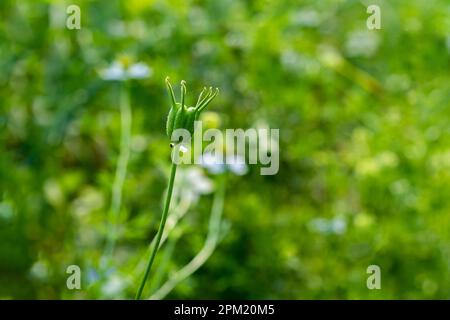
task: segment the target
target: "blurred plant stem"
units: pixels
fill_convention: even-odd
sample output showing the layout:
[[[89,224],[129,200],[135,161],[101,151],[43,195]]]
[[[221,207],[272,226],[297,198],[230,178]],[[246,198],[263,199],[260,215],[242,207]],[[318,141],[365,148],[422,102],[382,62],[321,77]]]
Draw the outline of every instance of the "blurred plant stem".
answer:
[[[159,249],[164,243],[169,235],[177,225],[179,221],[183,218],[188,211],[191,205],[191,198],[182,196],[180,196],[180,199],[174,208],[173,207],[171,215],[167,218],[166,226],[164,230],[163,235],[160,242]],[[145,267],[146,262],[151,253],[153,247],[156,240],[156,236],[155,236],[148,247],[145,254],[139,260],[139,261],[134,269],[134,274],[139,274],[143,272]],[[177,189],[175,187],[173,198],[176,199]]]
[[[154,277],[149,289],[149,292],[153,292],[157,290],[161,285],[165,275],[169,266],[170,260],[172,257],[175,250],[176,244],[181,235],[181,232],[173,235],[168,241],[161,258],[154,273]]]
[[[145,272],[138,289],[135,299],[139,300],[140,298],[150,271],[160,244],[166,222],[171,200],[172,193],[175,179],[177,165],[173,162],[172,162],[170,175],[165,203],[161,220],[154,245]]]
[[[219,185],[213,201],[210,218],[207,238],[203,247],[197,255],[186,265],[178,271],[151,296],[150,299],[162,299],[166,296],[182,281],[194,273],[207,261],[214,251],[219,241],[221,222],[224,204],[226,184],[226,174],[219,176]]]
[[[109,212],[107,240],[102,266],[106,266],[112,258],[113,253],[117,239],[118,230],[118,226],[122,201],[123,187],[126,176],[130,153],[131,131],[131,125],[132,119],[129,92],[129,88],[127,82],[122,82],[120,85],[120,112],[121,122],[120,151],[117,163],[114,181],[112,188],[111,204]]]
[[[372,94],[377,97],[381,97],[384,90],[382,84],[374,77],[367,72],[361,69],[352,63],[347,59],[336,49],[330,46],[322,46],[319,51],[318,58],[321,63],[327,67],[342,75],[351,81],[353,81],[361,87],[366,91]]]

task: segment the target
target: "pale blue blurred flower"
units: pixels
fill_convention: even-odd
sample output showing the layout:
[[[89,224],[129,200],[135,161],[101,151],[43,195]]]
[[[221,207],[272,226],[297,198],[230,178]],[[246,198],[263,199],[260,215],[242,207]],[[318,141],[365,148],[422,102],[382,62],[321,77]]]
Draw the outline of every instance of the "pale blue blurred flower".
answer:
[[[87,283],[91,284],[99,280],[100,278],[100,276],[96,269],[92,268],[89,268],[87,271],[87,276],[86,274],[87,279]]]
[[[246,164],[245,165],[245,160],[242,156],[236,155],[227,155],[226,165],[227,165],[228,170],[235,174],[240,176],[244,175],[248,172],[248,168]]]
[[[141,62],[133,64],[128,67],[126,67],[121,63],[119,61],[115,61],[107,68],[102,71],[101,74],[102,79],[109,81],[122,81],[132,79],[142,79],[147,78],[151,76],[153,72],[151,68],[144,63]]]
[[[152,71],[147,65],[141,62],[139,63],[133,64],[128,70],[129,77],[133,79],[141,79],[149,77],[151,75]]]
[[[309,224],[309,226],[313,231],[324,234],[335,234],[340,235],[346,232],[347,227],[347,223],[344,219],[339,217],[332,218],[334,219],[318,218],[312,219]]]
[[[224,163],[223,159],[217,155],[207,152],[200,157],[200,165],[206,169],[212,174],[221,174],[227,171],[232,173],[236,175],[244,175],[248,172],[248,168],[243,157],[239,155],[228,154]]]
[[[346,221],[341,218],[334,218],[331,222],[331,229],[333,233],[337,234],[341,234],[345,233],[346,229],[347,226]]]
[[[113,64],[106,69],[101,72],[101,77],[105,80],[123,80],[125,77],[125,70],[121,64],[117,62],[114,62]]]
[[[211,153],[206,152],[200,156],[200,165],[206,169],[212,174],[220,174],[225,172],[226,168],[226,167],[222,160],[218,157],[214,155]]]

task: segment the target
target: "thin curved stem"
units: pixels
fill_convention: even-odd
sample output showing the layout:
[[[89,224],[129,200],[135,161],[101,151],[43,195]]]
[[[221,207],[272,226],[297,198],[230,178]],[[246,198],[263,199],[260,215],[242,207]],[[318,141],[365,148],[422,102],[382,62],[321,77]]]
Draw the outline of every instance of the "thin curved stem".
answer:
[[[135,297],[136,300],[139,300],[142,294],[142,292],[145,286],[146,282],[157,252],[160,244],[167,218],[173,189],[175,178],[177,165],[173,162],[172,162],[168,188],[165,203],[161,220],[158,231],[156,236],[156,240],[151,254],[143,277]]]
[[[172,209],[171,214],[167,219],[166,225],[160,243],[158,250],[159,250],[166,240],[171,232],[177,225],[179,221],[183,218],[189,209],[191,204],[191,200],[186,197],[182,197],[179,203]],[[150,243],[146,252],[140,259],[135,268],[134,274],[138,274],[144,271],[146,258],[149,257],[152,249],[156,240],[156,235]],[[175,188],[174,193],[172,197],[176,199],[177,188]]]
[[[207,261],[214,251],[219,240],[221,220],[223,211],[225,194],[226,179],[224,175],[220,180],[219,189],[215,196],[212,207],[207,238],[203,247],[200,251],[191,261],[178,271],[161,287],[149,298],[151,299],[162,299],[168,294],[182,281],[194,273]]]
[[[162,253],[162,255],[154,271],[153,281],[150,285],[149,291],[152,292],[161,286],[163,279],[164,281],[164,276],[168,268],[170,261],[171,257],[172,257],[175,250],[176,244],[179,238],[177,234],[177,237],[172,237],[168,242],[166,247]]]
[[[103,263],[106,263],[112,256],[117,239],[117,228],[119,221],[120,212],[122,200],[123,186],[125,181],[130,154],[131,129],[132,119],[129,94],[128,88],[126,83],[122,83],[120,89],[120,107],[121,127],[120,148],[112,190],[111,204],[109,212],[109,228],[107,236],[107,241],[105,251],[104,259]]]

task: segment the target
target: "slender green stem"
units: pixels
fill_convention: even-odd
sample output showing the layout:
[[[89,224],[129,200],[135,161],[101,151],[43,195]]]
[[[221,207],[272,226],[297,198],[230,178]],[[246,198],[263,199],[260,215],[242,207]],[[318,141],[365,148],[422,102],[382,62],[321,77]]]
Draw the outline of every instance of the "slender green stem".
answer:
[[[153,300],[158,299],[162,299],[174,289],[178,284],[198,270],[209,258],[214,251],[219,241],[222,216],[224,205],[226,182],[226,174],[219,178],[219,186],[214,198],[210,218],[207,238],[203,247],[191,261],[178,271],[161,287],[149,298]]]
[[[107,236],[107,241],[103,263],[106,263],[111,258],[117,239],[117,229],[119,220],[122,198],[123,187],[126,176],[130,153],[131,129],[132,118],[131,111],[129,93],[127,83],[122,83],[120,89],[120,108],[121,126],[120,149],[112,190],[111,204],[109,214],[109,228]]]
[[[160,244],[168,214],[174,184],[176,172],[177,165],[173,162],[172,162],[169,182],[168,189],[165,202],[162,216],[158,231],[156,236],[156,240],[151,254],[143,277],[135,297],[136,300],[139,300],[141,296],[154,260]]]
[[[168,240],[166,248],[160,254],[160,258],[159,262],[154,270],[153,280],[150,284],[149,292],[152,292],[159,288],[163,280],[169,265],[171,257],[172,257],[175,250],[176,244],[179,237],[175,236]]]
[[[185,215],[189,209],[191,205],[191,201],[190,197],[183,197],[182,195],[180,202],[174,207],[172,207],[170,216],[168,216],[165,228],[159,247],[160,248],[164,243],[167,239],[169,235],[179,222]],[[133,274],[139,274],[144,271],[146,266],[146,262],[151,253],[153,247],[156,240],[156,235],[149,245],[146,254],[142,256],[134,269]],[[176,198],[177,189],[175,189],[172,197]]]

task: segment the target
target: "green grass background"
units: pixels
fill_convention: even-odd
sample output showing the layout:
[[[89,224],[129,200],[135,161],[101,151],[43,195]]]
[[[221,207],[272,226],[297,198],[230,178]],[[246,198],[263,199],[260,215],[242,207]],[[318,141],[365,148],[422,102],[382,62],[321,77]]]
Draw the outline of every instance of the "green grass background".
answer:
[[[215,85],[222,91],[208,109],[220,116],[221,128],[250,128],[262,123],[280,130],[280,170],[276,176],[260,176],[258,167],[250,166],[248,175],[229,177],[224,212],[227,231],[210,259],[195,274],[178,285],[168,297],[184,299],[215,298],[334,299],[450,298],[450,3],[442,0],[356,1],[240,1],[222,0],[200,1],[127,0],[91,1],[61,1],[1,0],[0,5],[0,298],[46,299],[133,298],[137,285],[132,270],[157,230],[169,167],[169,149],[164,127],[169,101],[163,82],[167,75],[175,82],[186,79],[190,104],[203,85]],[[102,80],[98,72],[124,54],[149,65],[153,71],[152,77],[131,83],[133,118],[131,156],[124,188],[120,233],[113,264],[104,277],[99,276],[98,267],[104,244],[111,189],[119,148],[120,124],[117,84]],[[191,208],[179,228],[173,254],[165,266],[163,279],[187,263],[200,249],[205,238],[212,195],[205,195]],[[82,271],[82,290],[66,289],[67,265],[78,264]],[[81,30],[69,30],[65,27],[66,9],[72,3],[81,7]],[[381,267],[382,290],[368,290],[366,268],[373,263]],[[380,5],[382,30],[367,30],[367,5]],[[163,246],[155,265],[161,264],[167,246]]]

